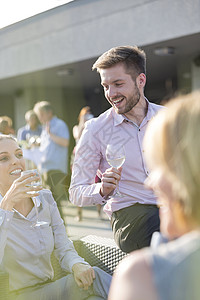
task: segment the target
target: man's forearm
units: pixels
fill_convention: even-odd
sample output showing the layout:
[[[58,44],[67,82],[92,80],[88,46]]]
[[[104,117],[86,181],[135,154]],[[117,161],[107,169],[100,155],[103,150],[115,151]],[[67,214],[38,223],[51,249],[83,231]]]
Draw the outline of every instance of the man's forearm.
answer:
[[[65,138],[58,136],[54,135],[56,134],[50,133],[49,134],[51,139],[57,144],[64,147],[68,147],[69,143],[69,140]]]

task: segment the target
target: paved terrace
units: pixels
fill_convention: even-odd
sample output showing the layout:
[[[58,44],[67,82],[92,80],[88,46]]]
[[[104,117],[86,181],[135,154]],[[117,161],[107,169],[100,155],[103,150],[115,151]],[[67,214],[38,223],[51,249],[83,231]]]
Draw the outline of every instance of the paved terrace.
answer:
[[[101,218],[99,218],[96,206],[84,207],[82,211],[82,215],[83,215],[82,221],[78,222],[75,219],[75,218],[77,214],[77,207],[72,204],[68,201],[66,201],[62,203],[63,207],[63,211],[65,214],[65,221],[67,225],[67,230],[68,236],[74,237],[76,236],[80,237],[88,235],[95,235],[104,237],[109,238],[113,238],[113,234],[111,228],[110,222],[106,214],[105,214],[102,209],[102,214]]]

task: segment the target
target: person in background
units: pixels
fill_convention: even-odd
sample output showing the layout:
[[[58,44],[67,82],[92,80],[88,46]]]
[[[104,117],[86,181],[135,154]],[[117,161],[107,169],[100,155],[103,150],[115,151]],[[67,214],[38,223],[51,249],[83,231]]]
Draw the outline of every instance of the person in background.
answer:
[[[81,110],[78,117],[78,124],[73,127],[73,136],[75,140],[76,144],[73,150],[73,152],[71,158],[71,168],[73,165],[74,157],[76,149],[76,147],[80,138],[85,125],[85,122],[93,118],[94,116],[91,112],[91,108],[88,106],[86,106],[81,109]],[[75,219],[75,220],[79,222],[82,221],[82,207],[77,207],[77,215]],[[97,209],[99,217],[101,217],[101,205],[99,204],[97,204]],[[95,179],[96,183],[98,180],[100,183],[100,180],[98,176],[96,175]]]
[[[43,184],[46,187],[50,189],[57,203],[61,216],[64,221],[64,217],[62,209],[61,201],[67,200],[67,182],[68,160],[69,131],[67,126],[65,122],[54,115],[53,109],[50,103],[46,101],[42,101],[35,104],[34,110],[39,120],[43,125],[43,129],[41,134],[40,153],[40,160],[37,166],[42,176]]]
[[[25,161],[23,155],[23,151],[12,136],[0,135],[0,240],[1,244],[0,253],[0,266],[5,272],[9,274],[9,286],[10,292],[9,299],[18,300],[65,300],[81,300],[85,299],[98,300],[102,299],[106,300],[111,280],[111,276],[100,269],[96,267],[92,267],[79,256],[75,250],[72,243],[67,236],[65,227],[59,213],[56,202],[54,200],[50,191],[44,189],[40,186],[30,186],[31,182],[39,179],[34,173],[23,175],[20,174],[25,170]],[[54,275],[51,263],[51,257],[53,250],[63,270],[67,272],[65,276],[55,281],[52,281]],[[33,227],[37,219],[37,214],[34,206],[33,197],[37,206],[39,219],[48,224],[37,227]]]
[[[170,242],[161,244],[158,247],[142,249],[131,254],[119,264],[113,279],[108,300],[130,300],[134,299],[149,300],[189,300],[187,299],[199,300],[200,294],[200,286],[199,284],[200,272],[199,264],[200,260],[200,200],[200,138],[199,134],[200,122],[200,92],[179,97],[165,105],[167,109],[160,112],[150,123],[145,135],[144,142],[145,156],[149,167],[151,171],[146,183],[158,196],[160,209],[160,227],[162,235]]]
[[[25,141],[29,142],[30,138],[34,136],[37,137],[39,137],[40,136],[42,131],[42,127],[39,123],[39,122],[38,118],[36,114],[33,110],[30,110],[26,112],[25,117],[26,124],[25,126],[18,129],[17,136],[17,140],[20,141],[22,140]]]
[[[111,49],[100,56],[93,66],[99,72],[105,96],[112,107],[98,117],[87,122],[76,149],[75,160],[73,166],[71,183],[69,191],[70,195],[70,199],[75,205],[82,206],[101,204],[105,204],[104,210],[108,215],[111,220],[115,241],[122,251],[129,252],[149,245],[154,231],[159,231],[159,217],[157,205],[157,198],[152,191],[148,190],[144,187],[144,182],[148,175],[148,170],[144,161],[142,142],[147,125],[150,120],[162,107],[148,101],[144,94],[144,89],[146,82],[146,56],[144,51],[135,46],[120,46]],[[106,148],[108,144],[112,144],[116,145],[123,144],[125,151],[125,161],[122,167],[118,168],[110,167],[106,159]],[[123,196],[122,198],[113,196],[114,191],[119,183],[119,190]],[[101,175],[101,183],[94,183],[94,178],[97,173]]]
[[[82,132],[84,128],[85,122],[93,118],[94,116],[91,112],[91,108],[88,106],[86,106],[81,109],[81,110],[78,117],[78,124],[73,127],[73,136],[77,144],[81,136]]]
[[[0,133],[5,134],[9,134],[14,136],[15,134],[15,130],[13,128],[13,123],[11,118],[7,116],[0,116]]]

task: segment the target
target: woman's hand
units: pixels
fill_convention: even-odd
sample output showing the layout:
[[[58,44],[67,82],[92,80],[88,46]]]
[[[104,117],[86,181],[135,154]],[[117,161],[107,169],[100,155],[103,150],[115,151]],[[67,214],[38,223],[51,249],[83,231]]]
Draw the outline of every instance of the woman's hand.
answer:
[[[79,287],[85,289],[83,290],[87,290],[89,286],[91,286],[95,277],[95,273],[93,268],[89,265],[80,263],[77,263],[73,265],[72,270],[74,274],[74,277],[76,282]]]
[[[112,167],[108,169],[102,174],[101,183],[102,184],[101,187],[100,192],[101,196],[106,196],[110,194],[116,187],[118,183],[121,178],[121,174],[122,168],[121,166],[119,169]]]
[[[25,199],[32,197],[38,196],[39,195],[39,191],[42,190],[42,186],[39,186],[35,187],[29,186],[32,181],[37,181],[41,179],[38,176],[33,173],[34,174],[30,174],[24,175],[18,178],[14,181],[9,189],[6,193],[1,202],[0,207],[5,210],[9,210],[11,211],[15,206],[17,204]],[[29,192],[28,194],[26,193]]]

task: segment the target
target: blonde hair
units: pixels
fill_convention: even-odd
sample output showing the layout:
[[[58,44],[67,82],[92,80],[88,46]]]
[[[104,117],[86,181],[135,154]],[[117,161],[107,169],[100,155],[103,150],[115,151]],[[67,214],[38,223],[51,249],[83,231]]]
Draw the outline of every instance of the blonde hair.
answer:
[[[49,111],[53,112],[53,109],[50,103],[46,101],[40,101],[42,102],[38,102],[35,104],[33,109],[36,114],[40,111],[44,111],[48,112]]]
[[[26,112],[25,115],[25,120],[28,121],[29,121],[32,116],[34,116],[38,122],[39,123],[38,117],[37,116],[35,112],[33,111],[35,110],[30,110]]]
[[[180,96],[169,102],[166,106],[167,108],[160,111],[150,123],[147,129],[144,140],[145,157],[147,161],[148,166],[153,169],[156,167],[162,168],[170,181],[178,201],[179,201],[183,204],[185,216],[192,217],[196,222],[200,223],[200,141],[199,131],[200,127],[200,92],[196,92],[185,96]]]
[[[12,119],[10,117],[6,116],[1,116],[0,119],[0,131],[2,134],[6,134],[10,133],[10,131],[12,128]]]

